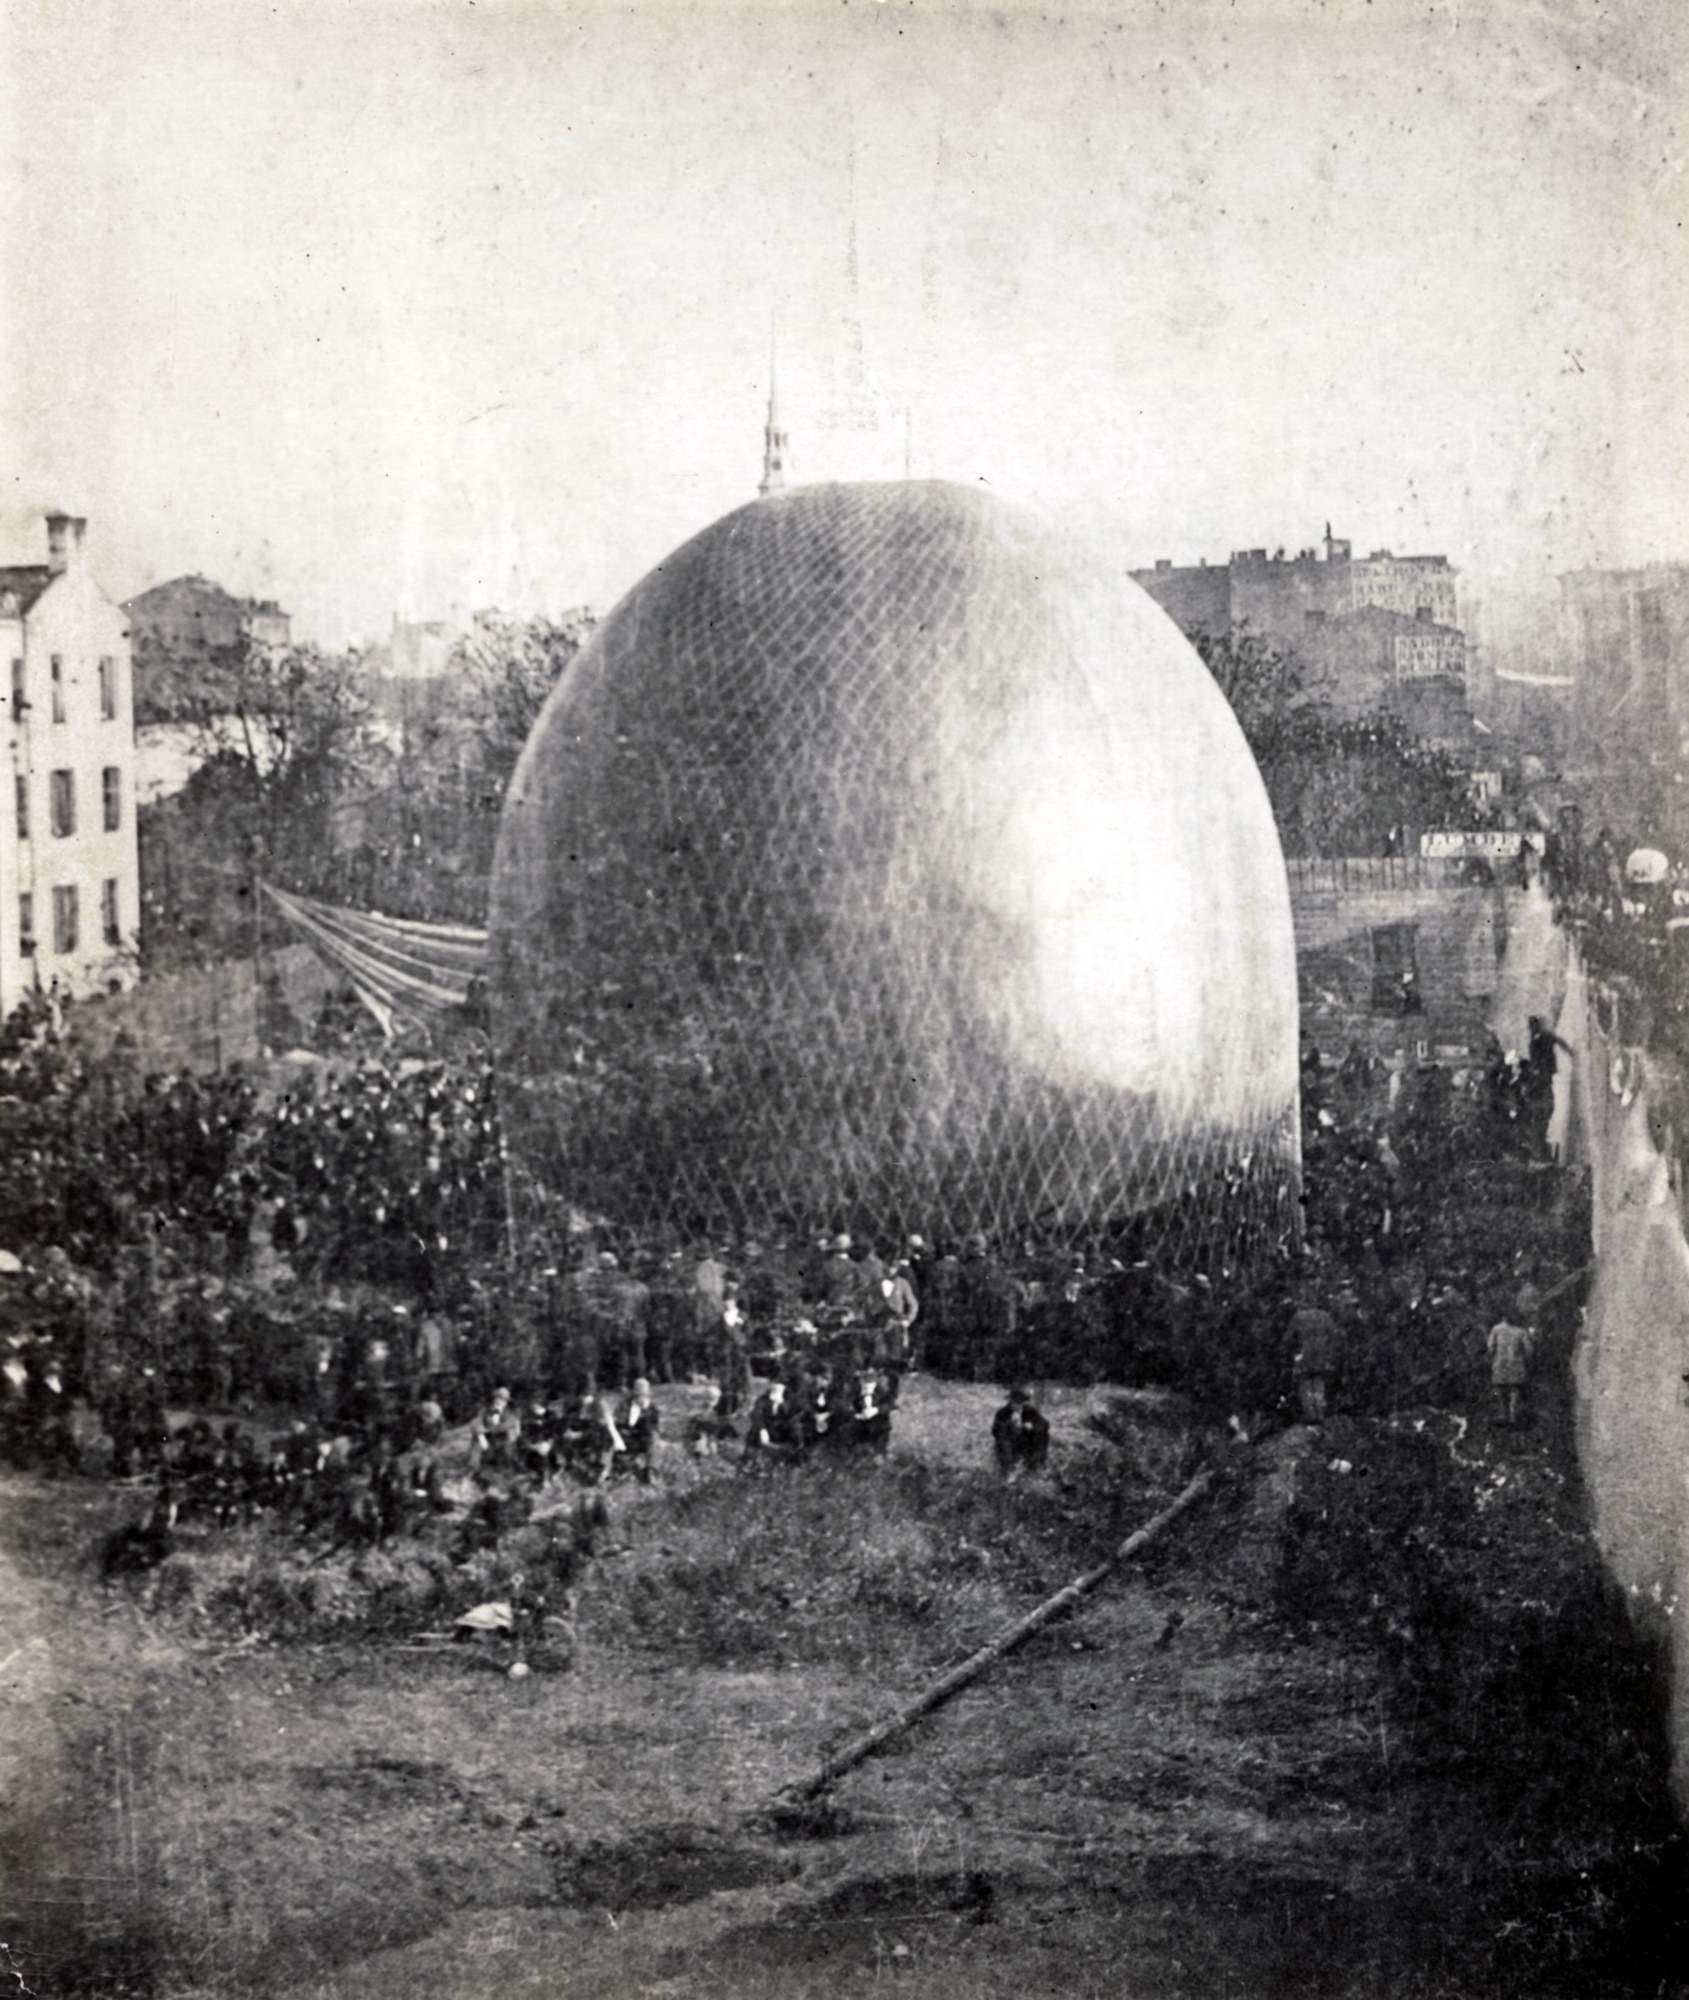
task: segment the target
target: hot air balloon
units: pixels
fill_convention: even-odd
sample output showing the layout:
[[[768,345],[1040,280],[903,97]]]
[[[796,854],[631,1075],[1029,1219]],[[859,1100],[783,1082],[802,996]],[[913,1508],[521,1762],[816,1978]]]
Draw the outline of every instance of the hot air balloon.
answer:
[[[490,905],[490,986],[508,1132],[526,1167],[582,1209],[632,1224],[691,1233],[807,1226],[1090,1239],[1151,1223],[1183,1258],[1226,1256],[1247,1235],[1288,1229],[1296,1182],[1297,996],[1286,873],[1263,784],[1232,712],[1184,637],[1122,570],[997,499],[943,483],[820,486],[769,496],[718,521],[657,567],[615,609],[554,690],[520,759],[501,821]]]

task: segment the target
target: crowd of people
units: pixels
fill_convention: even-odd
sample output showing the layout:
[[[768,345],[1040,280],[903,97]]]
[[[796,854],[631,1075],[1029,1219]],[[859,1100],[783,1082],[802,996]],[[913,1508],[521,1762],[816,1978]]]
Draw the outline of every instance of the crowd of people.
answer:
[[[1236,1409],[1281,1407],[1317,1424],[1333,1405],[1397,1398],[1429,1367],[1435,1345],[1482,1360],[1486,1327],[1510,1308],[1527,1260],[1475,1240],[1470,1164],[1490,1158],[1543,1165],[1559,1043],[1540,1020],[1523,1052],[1499,1049],[1456,1074],[1435,1063],[1393,1071],[1357,1045],[1338,1061],[1304,1049],[1304,1244],[1242,1292],[1114,1254],[1120,1243],[995,1245],[987,1239],[867,1241],[846,1233],[677,1246],[602,1227],[576,1232],[553,1262],[485,1272],[471,1311],[369,1285],[291,1290],[258,1334],[226,1310],[236,1281],[196,1281],[167,1319],[143,1257],[98,1286],[51,1252],[24,1274],[0,1270],[0,1456],[47,1471],[104,1470],[157,1488],[153,1542],[136,1532],[132,1555],[187,1521],[226,1525],[266,1518],[314,1547],[377,1542],[423,1530],[438,1544],[470,1549],[524,1519],[551,1492],[649,1484],[680,1460],[728,1460],[755,1472],[816,1455],[885,1453],[910,1371],[977,1381],[1169,1382]],[[1049,1429],[1019,1385],[981,1445],[1016,1479],[1043,1464]],[[1508,1372],[1522,1367],[1520,1343],[1502,1341]]]
[[[525,1525],[557,1489],[590,1494],[624,1478],[648,1487],[658,1477],[662,1417],[649,1380],[637,1378],[623,1395],[588,1389],[575,1398],[519,1397],[501,1383],[462,1424],[451,1425],[433,1395],[401,1404],[380,1379],[360,1378],[328,1419],[300,1416],[266,1439],[248,1421],[197,1416],[172,1427],[150,1369],[140,1398],[111,1437],[115,1474],[152,1487],[151,1512],[111,1537],[103,1560],[108,1575],[151,1567],[173,1549],[178,1528],[197,1523],[217,1530],[264,1521],[317,1551],[380,1546],[396,1537],[427,1537],[462,1561]],[[868,1329],[846,1325],[831,1340],[788,1356],[748,1400],[732,1409],[720,1381],[693,1381],[673,1447],[692,1460],[732,1460],[753,1472],[808,1456],[883,1456],[889,1445],[903,1371],[867,1364]],[[1044,1468],[1050,1427],[1025,1388],[1016,1387],[994,1424],[991,1441],[999,1467],[1010,1479]]]
[[[0,1376],[0,1454],[51,1473],[93,1469],[152,1488],[152,1512],[116,1536],[107,1566],[119,1571],[160,1560],[183,1525],[229,1528],[261,1520],[314,1549],[373,1545],[419,1533],[463,1556],[523,1524],[554,1489],[598,1491],[620,1481],[651,1485],[667,1455],[735,1462],[753,1473],[812,1456],[878,1458],[888,1450],[905,1377],[932,1352],[969,1375],[1003,1354],[1015,1325],[1071,1309],[1084,1296],[1080,1262],[1064,1255],[1043,1290],[1036,1270],[1016,1276],[976,1236],[957,1253],[930,1255],[921,1237],[887,1256],[836,1232],[792,1260],[750,1243],[736,1255],[717,1244],[640,1263],[598,1244],[583,1246],[565,1271],[542,1272],[540,1333],[529,1380],[478,1380],[478,1351],[436,1321],[370,1295],[302,1342],[297,1394],[276,1413],[285,1427],[265,1428],[252,1404],[181,1401],[165,1354],[141,1341],[115,1354],[90,1330],[73,1288],[34,1286],[34,1314],[12,1320]],[[1049,1425],[1018,1386],[991,1433],[991,1448],[1006,1475],[1042,1468]],[[674,1435],[665,1438],[655,1383],[662,1385]]]

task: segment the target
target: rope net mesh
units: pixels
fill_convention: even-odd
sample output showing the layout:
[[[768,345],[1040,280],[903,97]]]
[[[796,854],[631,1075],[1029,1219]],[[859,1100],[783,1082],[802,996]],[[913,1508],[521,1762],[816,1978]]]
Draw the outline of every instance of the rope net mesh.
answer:
[[[492,881],[490,980],[509,1139],[531,1170],[591,1213],[682,1236],[817,1226],[1080,1241],[1124,1232],[1177,1263],[1208,1269],[1289,1228],[1296,1195],[1296,994],[1286,878],[1264,791],[1234,719],[1193,653],[1136,586],[1095,569],[1031,520],[960,488],[905,486],[805,488],[732,514],[676,553],[626,598],[575,662],[534,729],[508,797]]]
[[[485,967],[486,933],[464,926],[426,923],[355,911],[285,892],[266,882],[259,887],[293,930],[332,971],[345,978],[388,1037],[400,1026],[432,1027],[466,1004]]]

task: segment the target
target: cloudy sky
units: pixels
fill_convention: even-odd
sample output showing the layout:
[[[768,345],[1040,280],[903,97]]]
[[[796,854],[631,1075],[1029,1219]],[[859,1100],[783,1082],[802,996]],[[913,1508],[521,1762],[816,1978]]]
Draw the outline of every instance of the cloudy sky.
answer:
[[[1447,551],[1480,586],[1578,565],[1689,556],[1689,252],[1684,245],[1686,37],[1677,0],[1439,5],[1263,0],[955,9],[882,0],[621,6],[451,0],[8,0],[0,36],[0,126],[7,148],[0,522],[7,560],[39,559],[38,511],[57,503],[88,512],[95,563],[114,596],[189,570],[282,602],[325,643],[493,603],[518,612],[612,601],[673,545],[755,492],[774,322],[782,404],[801,479],[930,476],[980,483],[1083,528],[1133,564],[1315,542],[1328,519],[1361,548]]]

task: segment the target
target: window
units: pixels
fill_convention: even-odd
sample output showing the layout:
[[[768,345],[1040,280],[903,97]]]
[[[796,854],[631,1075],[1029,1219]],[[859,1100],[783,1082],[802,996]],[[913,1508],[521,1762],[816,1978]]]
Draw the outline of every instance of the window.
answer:
[[[19,895],[19,937],[20,955],[27,956],[34,954],[36,946],[34,931],[34,895],[28,891]]]
[[[66,768],[50,772],[50,817],[52,834],[56,837],[67,837],[74,834],[76,827],[75,790],[74,773]]]
[[[102,882],[101,901],[102,927],[104,942],[109,948],[121,945],[122,938],[119,914],[119,886],[117,878],[107,878]]]
[[[102,800],[103,827],[106,832],[117,831],[121,822],[121,773],[119,767],[105,767],[102,772]]]
[[[64,683],[62,656],[53,653],[50,658],[51,697],[52,720],[56,725],[66,721]]]
[[[112,655],[98,658],[98,676],[100,715],[102,720],[113,720],[117,715],[115,664]]]
[[[16,773],[15,778],[15,801],[16,835],[19,841],[30,839],[29,796],[28,778],[26,773]]]
[[[64,885],[52,889],[53,909],[54,949],[57,954],[67,955],[78,950],[79,934],[78,893],[76,885]]]
[[[13,723],[21,723],[27,715],[28,707],[25,690],[25,668],[23,657],[12,657],[10,688],[12,716]]]

